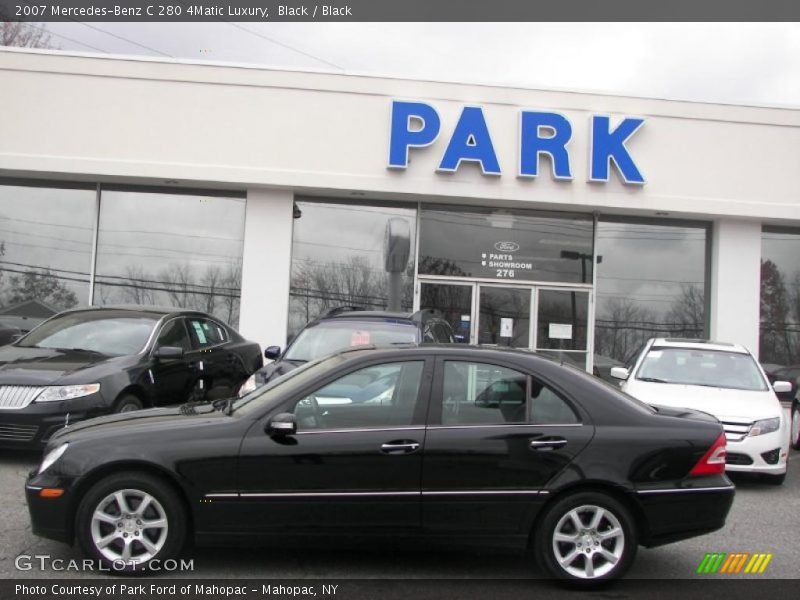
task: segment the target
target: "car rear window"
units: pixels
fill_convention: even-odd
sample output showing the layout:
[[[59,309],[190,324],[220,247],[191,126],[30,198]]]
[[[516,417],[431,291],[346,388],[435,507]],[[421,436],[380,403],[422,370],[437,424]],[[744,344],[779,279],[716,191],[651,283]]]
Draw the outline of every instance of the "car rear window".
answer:
[[[356,321],[343,319],[326,321],[306,327],[297,337],[288,349],[284,358],[293,361],[310,361],[349,348],[368,345],[381,346],[415,343],[419,342],[419,329],[415,323],[406,324],[394,322],[372,321]]]

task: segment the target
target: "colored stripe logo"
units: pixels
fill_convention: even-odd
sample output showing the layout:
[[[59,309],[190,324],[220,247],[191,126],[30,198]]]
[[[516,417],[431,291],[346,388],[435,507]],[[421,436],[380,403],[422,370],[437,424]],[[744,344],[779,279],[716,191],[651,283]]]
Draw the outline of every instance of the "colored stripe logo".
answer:
[[[696,572],[700,574],[759,574],[764,573],[773,556],[773,553],[706,553]]]

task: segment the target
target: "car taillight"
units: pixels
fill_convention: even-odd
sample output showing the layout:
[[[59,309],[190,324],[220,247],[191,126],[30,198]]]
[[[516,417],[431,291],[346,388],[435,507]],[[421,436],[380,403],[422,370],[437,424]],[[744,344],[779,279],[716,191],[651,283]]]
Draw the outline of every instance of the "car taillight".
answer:
[[[709,449],[692,469],[689,474],[691,476],[698,476],[724,473],[726,462],[726,437],[723,431]]]

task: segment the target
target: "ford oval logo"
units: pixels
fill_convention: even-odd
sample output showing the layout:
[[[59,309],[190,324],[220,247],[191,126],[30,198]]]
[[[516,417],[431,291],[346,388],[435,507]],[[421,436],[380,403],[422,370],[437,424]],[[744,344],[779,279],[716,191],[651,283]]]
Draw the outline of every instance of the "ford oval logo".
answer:
[[[494,244],[495,249],[501,252],[513,252],[517,251],[521,247],[517,243],[509,241],[501,241]]]

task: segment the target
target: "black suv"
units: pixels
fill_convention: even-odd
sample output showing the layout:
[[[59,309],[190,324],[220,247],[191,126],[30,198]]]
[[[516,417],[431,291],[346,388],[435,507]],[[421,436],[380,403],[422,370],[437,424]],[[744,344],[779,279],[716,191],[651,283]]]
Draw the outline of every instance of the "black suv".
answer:
[[[376,346],[428,343],[454,343],[453,331],[449,323],[443,319],[440,312],[430,309],[409,313],[364,310],[358,307],[346,306],[331,309],[304,327],[283,352],[279,346],[269,346],[264,353],[265,358],[275,360],[257,371],[242,387],[241,394],[251,391],[274,378],[290,371],[302,364],[350,347],[371,345]]]

